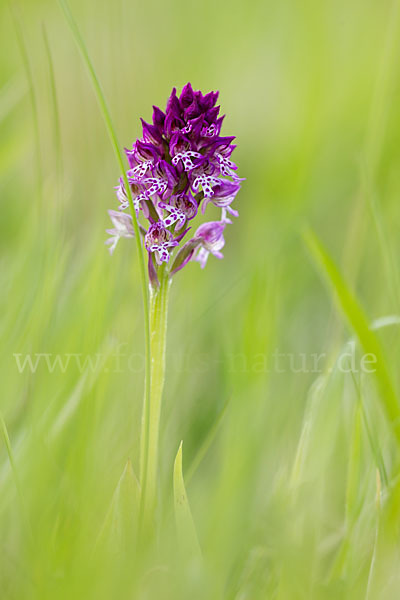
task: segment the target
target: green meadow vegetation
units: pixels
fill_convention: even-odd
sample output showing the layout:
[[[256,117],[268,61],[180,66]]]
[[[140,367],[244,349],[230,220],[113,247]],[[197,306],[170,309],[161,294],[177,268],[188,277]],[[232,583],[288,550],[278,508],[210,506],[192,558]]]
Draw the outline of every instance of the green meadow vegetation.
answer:
[[[73,23],[64,0],[3,0],[0,4],[0,304],[1,361],[0,366],[0,600],[110,600],[298,600],[394,600],[400,596],[400,236],[400,8],[398,0],[325,0],[163,2],[69,0]],[[129,147],[140,134],[140,117],[150,120],[152,103],[163,107],[172,87],[180,88],[189,81],[204,92],[219,89],[225,135],[237,135],[235,159],[245,180],[235,203],[240,215],[225,231],[224,261],[211,256],[204,271],[193,261],[174,277],[170,293],[165,385],[161,417],[159,470],[155,525],[141,528],[140,437],[145,365],[144,324],[140,265],[135,240],[121,240],[112,257],[106,249],[107,209],[119,207],[114,188],[122,171],[114,150]],[[82,37],[80,53],[75,22]]]

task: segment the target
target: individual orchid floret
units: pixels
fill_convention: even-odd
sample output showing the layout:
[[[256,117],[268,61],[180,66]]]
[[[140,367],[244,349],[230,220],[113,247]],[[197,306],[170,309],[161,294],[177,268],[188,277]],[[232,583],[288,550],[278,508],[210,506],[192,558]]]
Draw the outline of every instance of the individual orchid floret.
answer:
[[[180,230],[184,225],[186,221],[186,216],[181,210],[169,205],[162,202],[158,202],[158,207],[165,210],[169,213],[167,217],[162,220],[166,228],[176,223],[175,227],[176,231]]]
[[[123,178],[120,178],[120,184],[115,188],[117,197],[120,203],[119,210],[126,210],[129,206],[129,200],[127,195]],[[137,188],[132,189],[132,198],[133,204],[136,214],[138,214],[140,207],[140,203],[142,200],[146,200],[146,194],[137,192]]]
[[[170,258],[169,249],[176,246],[180,243],[173,239],[171,232],[166,229],[164,224],[161,220],[151,225],[145,236],[145,246],[148,251],[155,254],[157,264],[159,265],[163,262],[168,262]]]
[[[112,255],[118,242],[121,237],[130,238],[134,237],[134,231],[132,223],[132,216],[126,213],[118,212],[120,211],[109,210],[108,212],[112,222],[115,228],[105,230],[111,237],[104,243],[109,246],[109,251]]]
[[[165,199],[171,196],[173,191],[175,187],[179,182],[180,178],[174,167],[164,160],[160,160],[153,170],[154,177],[158,179],[160,183],[160,186],[163,191],[158,193]]]
[[[191,259],[200,262],[201,268],[205,267],[209,254],[213,254],[217,259],[222,259],[223,255],[220,251],[224,246],[225,242],[223,234],[226,223],[221,221],[217,222],[208,222],[201,225],[197,230],[193,239],[201,242],[196,248]]]
[[[237,211],[233,210],[230,206],[237,194],[240,188],[240,182],[232,181],[225,179],[218,179],[212,190],[212,196],[205,196],[202,206],[203,215],[209,202],[220,208],[226,208],[229,212],[235,216],[238,216]]]
[[[131,169],[127,171],[127,175],[130,180],[137,181],[141,181],[147,173],[149,169],[151,169],[152,165],[152,161],[145,161],[138,164],[138,165]]]
[[[190,220],[196,216],[197,212],[197,203],[188,195],[183,194],[179,196],[174,196],[171,200],[173,201],[173,205],[169,205],[163,202],[158,202],[158,207],[165,210],[169,213],[167,217],[163,219],[165,226],[170,226],[176,223],[175,230],[178,231],[184,226],[187,220]]]
[[[181,194],[171,197],[171,205],[173,206],[184,214],[187,220],[191,220],[197,215],[198,209],[197,204],[193,197],[189,194]]]
[[[216,153],[216,157],[219,163],[219,168],[221,175],[230,176],[234,179],[238,178],[238,176],[235,172],[237,169],[237,165],[232,161],[228,158],[219,153]]]
[[[130,168],[132,169],[141,164],[142,163],[149,163],[148,167],[150,166],[158,161],[162,156],[159,148],[150,143],[148,143],[142,140],[137,140],[133,145],[132,149],[125,149],[125,153],[127,157]]]

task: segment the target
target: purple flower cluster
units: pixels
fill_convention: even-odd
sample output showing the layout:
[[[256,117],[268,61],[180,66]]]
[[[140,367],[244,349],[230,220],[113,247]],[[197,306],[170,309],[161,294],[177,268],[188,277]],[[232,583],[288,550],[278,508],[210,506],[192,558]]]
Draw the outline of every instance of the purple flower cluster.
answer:
[[[169,262],[173,251],[179,247],[171,267],[170,273],[178,271],[190,260],[196,260],[204,267],[210,253],[218,258],[222,258],[221,250],[225,244],[223,234],[226,225],[231,223],[229,216],[238,216],[238,212],[230,206],[240,188],[241,180],[236,173],[237,167],[231,160],[231,155],[235,147],[233,143],[234,137],[222,137],[220,133],[224,116],[219,116],[220,107],[216,105],[219,92],[211,92],[203,96],[200,91],[194,91],[188,82],[178,98],[175,87],[168,100],[165,113],[154,105],[152,124],[147,123],[142,119],[143,134],[126,153],[130,168],[126,174],[132,193],[134,206],[138,219],[141,214],[148,223],[146,228],[140,225],[149,259],[149,272],[153,278],[158,265]],[[131,215],[124,211],[130,206],[122,177],[117,188],[117,197],[120,204],[119,211],[108,211],[115,228],[107,230],[111,237],[106,241],[112,254],[120,237],[130,237],[134,235]],[[187,225],[200,211],[203,215],[209,203],[222,209],[220,220],[203,223],[187,243],[181,243],[191,228]]]

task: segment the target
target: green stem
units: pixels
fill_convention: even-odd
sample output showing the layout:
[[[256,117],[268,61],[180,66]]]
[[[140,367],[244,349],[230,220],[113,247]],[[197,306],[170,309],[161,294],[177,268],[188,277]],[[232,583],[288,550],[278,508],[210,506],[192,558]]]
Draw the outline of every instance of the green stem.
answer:
[[[150,321],[150,348],[151,358],[150,381],[150,395],[149,402],[144,404],[142,426],[141,449],[141,460],[142,504],[141,508],[142,518],[147,524],[151,526],[156,505],[157,487],[158,461],[159,429],[162,397],[165,375],[166,340],[167,328],[168,299],[171,280],[163,265],[159,270],[160,285],[156,288],[151,288],[149,317]]]

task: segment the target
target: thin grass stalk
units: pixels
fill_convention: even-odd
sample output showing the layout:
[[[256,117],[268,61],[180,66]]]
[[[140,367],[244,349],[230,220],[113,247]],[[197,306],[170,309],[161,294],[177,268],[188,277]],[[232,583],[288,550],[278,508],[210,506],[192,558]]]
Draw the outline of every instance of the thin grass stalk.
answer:
[[[34,131],[35,149],[35,155],[37,174],[37,181],[39,197],[42,202],[43,184],[43,172],[41,156],[39,118],[38,108],[33,80],[32,70],[30,64],[27,48],[25,42],[23,30],[17,10],[16,4],[12,5],[9,5],[12,17],[17,40],[21,55],[28,84],[29,94],[32,110]]]
[[[151,403],[150,396],[152,372],[151,365],[152,363],[150,351],[150,319],[148,289],[144,254],[138,220],[134,209],[132,193],[126,173],[126,169],[114,126],[111,117],[100,83],[90,58],[85,44],[78,27],[73,17],[66,0],[58,0],[71,30],[74,38],[90,76],[92,83],[107,129],[123,179],[125,188],[127,195],[134,228],[141,279],[141,286],[142,290],[145,334],[145,387],[143,409],[144,420],[146,421],[146,416],[149,412],[149,408]],[[146,488],[143,481],[141,483],[142,491]],[[145,431],[146,439],[148,439],[149,432]],[[147,442],[143,445],[147,448]]]
[[[59,204],[61,199],[62,180],[63,176],[61,138],[60,123],[58,103],[57,90],[53,60],[49,41],[46,29],[44,23],[42,25],[42,34],[48,62],[50,87],[52,103],[54,139],[54,144],[56,160],[57,189]]]
[[[25,507],[23,491],[20,482],[15,462],[15,460],[7,427],[2,413],[0,411],[0,427],[6,448],[9,461],[14,480],[15,485],[22,518],[28,534],[29,543],[33,544],[33,534],[31,524]]]

